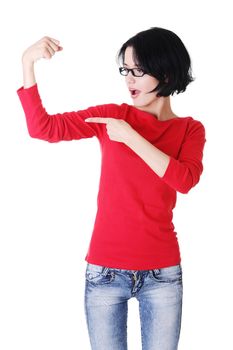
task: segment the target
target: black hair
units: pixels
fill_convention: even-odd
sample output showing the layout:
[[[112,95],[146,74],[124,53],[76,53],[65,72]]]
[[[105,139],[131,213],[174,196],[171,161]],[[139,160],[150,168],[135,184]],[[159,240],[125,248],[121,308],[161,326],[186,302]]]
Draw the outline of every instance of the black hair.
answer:
[[[118,61],[122,60],[124,64],[125,53],[126,47],[132,47],[133,49],[134,60],[137,65],[148,74],[156,78],[160,82],[152,92],[157,91],[157,96],[167,96],[172,95],[176,92],[178,94],[185,91],[188,84],[194,80],[191,68],[191,60],[188,51],[179,37],[173,31],[158,27],[152,27],[150,29],[140,32],[125,42],[120,49],[118,53]]]

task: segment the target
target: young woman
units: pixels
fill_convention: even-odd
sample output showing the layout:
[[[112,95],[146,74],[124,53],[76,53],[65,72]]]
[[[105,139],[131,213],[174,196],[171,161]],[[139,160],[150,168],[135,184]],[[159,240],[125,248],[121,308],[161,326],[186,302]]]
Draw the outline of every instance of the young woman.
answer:
[[[179,247],[172,219],[176,200],[176,192],[186,193],[198,183],[203,169],[202,160],[205,141],[205,131],[202,123],[190,117],[179,117],[171,110],[170,95],[183,92],[192,80],[190,57],[183,43],[175,33],[166,29],[155,27],[138,33],[123,44],[119,52],[120,72],[125,78],[126,85],[134,105],[122,104],[105,104],[83,110],[53,115],[49,115],[43,107],[34,75],[34,63],[41,58],[49,58],[62,49],[57,40],[49,37],[44,37],[26,50],[22,58],[23,65],[24,85],[18,92],[26,117],[29,134],[33,137],[52,142],[85,138],[96,136],[100,142],[102,153],[102,160],[97,213],[89,249],[86,258],[87,263],[86,276],[85,309],[91,346],[92,350],[127,350],[127,301],[134,296],[139,301],[142,346],[142,350],[177,350],[180,332],[182,307],[182,271]]]

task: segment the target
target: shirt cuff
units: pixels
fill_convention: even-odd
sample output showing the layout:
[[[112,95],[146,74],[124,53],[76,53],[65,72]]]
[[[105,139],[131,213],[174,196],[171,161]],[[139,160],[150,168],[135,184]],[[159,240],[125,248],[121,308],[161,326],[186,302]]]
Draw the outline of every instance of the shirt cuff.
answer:
[[[18,94],[23,92],[24,91],[30,92],[34,90],[38,90],[37,83],[32,86],[28,88],[24,88],[24,86],[21,86],[17,91]]]

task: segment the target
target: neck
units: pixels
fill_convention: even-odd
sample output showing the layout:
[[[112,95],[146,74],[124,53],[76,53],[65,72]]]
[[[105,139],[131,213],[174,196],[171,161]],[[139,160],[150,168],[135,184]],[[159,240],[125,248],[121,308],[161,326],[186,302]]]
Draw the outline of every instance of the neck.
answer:
[[[139,109],[154,115],[159,120],[164,121],[170,119],[177,118],[178,116],[172,111],[170,101],[170,96],[166,97],[159,97],[152,103],[151,104],[139,107],[135,106]]]

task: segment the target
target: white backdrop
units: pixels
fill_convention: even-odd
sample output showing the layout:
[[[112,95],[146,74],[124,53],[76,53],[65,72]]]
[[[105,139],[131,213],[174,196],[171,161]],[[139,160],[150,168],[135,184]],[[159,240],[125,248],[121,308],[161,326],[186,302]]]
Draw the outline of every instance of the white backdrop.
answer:
[[[230,282],[232,273],[232,166],[232,49],[230,1],[204,1],[200,2],[176,1],[121,1],[113,2],[105,0],[79,2],[67,0],[58,2],[23,0],[5,2],[0,9],[1,62],[0,67],[1,124],[0,153],[1,168],[0,177],[0,350],[59,350],[90,349],[83,305],[85,264],[84,260],[90,239],[95,216],[100,166],[100,152],[97,139],[92,139],[52,144],[30,138],[27,132],[24,115],[16,91],[22,84],[21,59],[22,52],[30,45],[45,35],[59,39],[64,50],[49,61],[41,60],[36,65],[36,75],[43,103],[49,113],[76,110],[103,103],[131,103],[123,78],[119,75],[116,60],[116,54],[122,43],[138,32],[153,26],[160,26],[175,31],[186,45],[193,61],[193,71],[196,78],[184,94],[172,97],[173,112],[181,116],[191,115],[205,124],[207,141],[205,150],[204,165],[205,169],[200,182],[188,195],[178,195],[178,202],[174,214],[174,221],[180,244],[184,276],[184,300],[182,329],[179,350],[233,349],[231,316],[233,291]],[[129,302],[128,336],[130,350],[140,350],[140,329],[137,300],[133,299]]]

